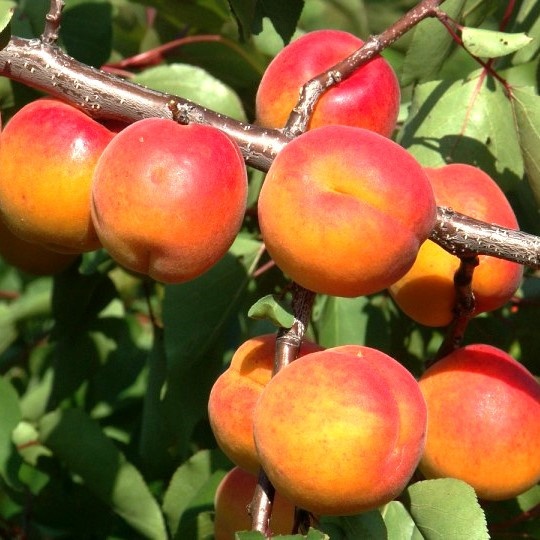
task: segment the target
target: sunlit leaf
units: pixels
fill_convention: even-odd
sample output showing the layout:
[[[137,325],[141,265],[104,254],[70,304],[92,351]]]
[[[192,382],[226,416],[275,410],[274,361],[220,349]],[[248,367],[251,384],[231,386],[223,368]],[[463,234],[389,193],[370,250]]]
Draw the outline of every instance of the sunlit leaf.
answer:
[[[533,40],[524,33],[520,33],[512,34],[477,28],[463,27],[461,31],[461,35],[465,48],[472,54],[479,57],[494,58],[507,55],[517,51],[528,45]]]
[[[248,316],[255,319],[269,319],[276,327],[291,328],[294,322],[294,317],[289,308],[274,295],[267,295],[256,302],[250,309],[248,313]]]

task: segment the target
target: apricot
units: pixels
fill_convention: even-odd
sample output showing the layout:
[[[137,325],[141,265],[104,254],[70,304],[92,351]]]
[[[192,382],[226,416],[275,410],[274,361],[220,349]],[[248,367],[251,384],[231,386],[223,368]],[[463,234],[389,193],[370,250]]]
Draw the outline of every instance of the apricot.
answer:
[[[349,345],[312,353],[298,359],[282,370],[268,383],[255,407],[254,420],[254,439],[262,467],[277,490],[296,505],[318,515],[350,515],[373,509],[390,501],[400,494],[412,476],[423,451],[426,425],[426,406],[416,380],[402,365],[382,352],[365,346]]]
[[[77,258],[78,254],[71,254],[61,253],[49,250],[39,244],[35,244],[24,241],[14,234],[0,219],[0,257],[8,264],[15,267],[24,272],[38,276],[53,275],[61,272],[69,267]]]
[[[264,388],[272,376],[276,334],[266,334],[248,339],[236,351],[227,370],[219,376],[213,386],[209,397],[208,410],[211,427],[218,444],[227,457],[237,465],[255,474],[259,471],[260,465],[253,439],[253,412],[256,403]],[[321,346],[304,339],[299,352],[299,356],[321,350]]]
[[[248,513],[248,506],[252,499],[257,482],[257,477],[239,467],[235,467],[227,473],[220,483],[216,491],[214,505],[215,509],[214,528],[214,540],[235,540],[235,532],[251,529],[251,519]],[[285,499],[277,492],[273,504],[270,527],[274,535],[284,534],[291,534],[294,523],[294,505]]]
[[[428,478],[452,477],[460,479],[470,484],[481,499],[500,500],[512,498],[532,487],[540,480],[540,386],[529,371],[505,352],[492,346],[483,344],[473,344],[458,349],[436,363],[423,374],[418,383],[427,403],[428,415],[428,431],[425,450],[419,466],[420,471]]]
[[[337,30],[318,30],[306,34],[287,45],[272,61],[266,69],[259,86],[256,97],[256,117],[259,124],[266,127],[281,128],[285,126],[288,117],[298,100],[301,87],[311,79],[332,67],[361,47],[364,42],[352,34]],[[392,68],[383,57],[377,56],[356,70],[352,76],[343,80],[324,93],[317,103],[308,126],[309,129],[331,124],[347,125],[369,129],[389,137],[395,128],[400,104],[400,90],[397,78]]]
[[[197,277],[216,263],[229,249],[241,226],[247,201],[247,176],[246,169],[239,147],[225,134],[214,127],[199,125],[181,125],[169,119],[151,118],[135,122],[118,133],[99,159],[94,175],[92,193],[92,216],[100,240],[113,259],[126,268],[166,283],[181,283]]]
[[[112,132],[79,110],[62,102],[50,99],[41,99],[30,103],[19,110],[7,124],[0,137],[0,209],[2,217],[9,229],[20,238],[31,243],[39,244],[50,250],[68,253],[81,253],[99,248],[100,244],[93,226],[90,213],[90,194],[93,171],[100,155],[114,136]]]
[[[432,189],[424,170],[406,150],[389,139],[366,129],[343,126],[326,126],[303,133],[284,147],[273,161],[260,192],[258,208],[260,228],[268,252],[281,270],[302,286],[315,292],[338,296],[352,297],[373,293],[386,288],[405,274],[412,265],[421,244],[428,236],[435,222],[436,208]]]
[[[416,322],[428,326],[444,326],[452,322],[455,300],[454,275],[460,264],[459,258],[449,253],[429,239],[421,247],[414,265],[403,277],[389,287],[389,292],[401,309]],[[457,211],[477,219],[496,224],[512,229],[518,229],[517,219],[505,195],[492,178],[480,169],[466,164],[452,164],[437,168],[426,168],[426,172],[431,182],[438,206],[449,206]],[[485,255],[479,255],[480,264],[476,268],[473,275],[472,288],[476,301],[475,314],[491,311],[500,308],[509,301],[519,286],[523,275],[523,267],[518,264]]]

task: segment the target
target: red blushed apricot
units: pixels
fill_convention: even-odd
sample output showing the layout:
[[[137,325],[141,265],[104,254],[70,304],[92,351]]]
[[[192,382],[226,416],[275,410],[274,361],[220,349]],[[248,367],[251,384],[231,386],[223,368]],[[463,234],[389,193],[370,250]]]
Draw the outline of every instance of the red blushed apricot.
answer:
[[[273,60],[266,69],[259,86],[256,98],[256,114],[258,123],[266,127],[283,128],[291,111],[297,103],[301,87],[309,80],[334,66],[363,45],[363,41],[350,33],[336,30],[317,30],[304,35],[286,46]],[[309,124],[309,129],[331,124],[347,125],[369,129],[389,137],[395,128],[400,102],[400,89],[396,75],[384,58],[377,56],[354,72],[352,76],[340,82],[324,93],[317,103]]]
[[[428,239],[421,247],[414,265],[405,276],[389,287],[390,294],[403,311],[417,322],[429,326],[445,326],[451,322],[455,300],[454,275],[460,264],[459,258],[450,254]],[[514,212],[504,194],[492,178],[478,168],[464,164],[452,164],[437,168],[426,168],[426,172],[431,182],[438,206],[448,207],[477,219],[512,229],[518,229],[518,224]],[[476,314],[500,308],[509,301],[521,283],[523,272],[521,265],[493,257],[479,255],[480,265],[474,270],[472,286],[476,302],[475,310]]]
[[[404,489],[415,469],[423,450],[426,421],[425,403],[414,379],[392,359],[380,351],[362,346],[345,346],[305,355],[283,369],[269,382],[256,405],[254,419],[254,439],[262,467],[277,490],[298,506],[319,515],[349,515],[373,509],[392,500]]]
[[[235,532],[251,530],[251,519],[246,508],[252,500],[258,477],[236,466],[221,481],[216,491],[214,505],[215,509],[214,530],[214,540],[235,540]],[[285,499],[277,492],[273,504],[270,526],[273,535],[280,535],[291,534],[294,523],[294,505]]]
[[[211,391],[208,406],[209,419],[213,433],[220,448],[235,464],[255,474],[259,471],[260,465],[253,439],[253,412],[256,403],[264,388],[272,376],[276,338],[276,334],[265,334],[248,340],[241,345],[234,354],[229,367],[216,381]],[[314,343],[304,339],[299,352],[300,356],[323,349]]]
[[[412,265],[420,246],[430,233],[435,222],[436,208],[432,189],[424,170],[407,151],[389,139],[366,129],[343,126],[326,126],[309,131],[291,141],[276,157],[268,172],[260,194],[258,208],[260,228],[268,251],[278,266],[295,281],[306,288],[320,293],[349,297],[373,293],[387,287],[405,274]]]
[[[79,110],[62,102],[50,99],[39,99],[25,106],[16,113],[7,124],[0,138],[0,206],[3,219],[12,232],[25,241],[39,244],[51,250],[67,253],[80,253],[101,247],[93,226],[90,213],[90,196],[92,177],[98,158],[113,137],[113,133]]]
[[[540,479],[540,386],[531,373],[506,353],[490,345],[474,344],[458,349],[439,361],[427,370],[420,379],[419,384],[426,401],[428,410],[428,427],[425,451],[419,466],[421,472],[428,478],[452,477],[460,479],[470,484],[481,499],[500,500],[514,497],[535,485]]]
[[[98,235],[103,245],[115,260],[128,269],[167,283],[180,283],[194,278],[206,271],[220,259],[230,247],[242,224],[247,198],[247,177],[245,165],[239,148],[226,134],[212,127],[200,125],[181,125],[169,119],[150,118],[138,121],[119,132],[100,158],[94,173],[92,196],[92,215]]]
[[[17,268],[22,271],[36,276],[53,275],[61,272],[69,267],[77,258],[78,254],[71,254],[61,253],[49,250],[40,245],[27,242],[16,236],[0,219],[0,257],[7,263]]]

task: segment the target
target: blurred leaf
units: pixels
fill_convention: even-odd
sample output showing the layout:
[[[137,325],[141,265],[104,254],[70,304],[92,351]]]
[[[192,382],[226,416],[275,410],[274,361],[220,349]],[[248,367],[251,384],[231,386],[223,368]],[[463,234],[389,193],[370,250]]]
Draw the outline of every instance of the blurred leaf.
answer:
[[[444,538],[446,540],[461,540],[465,538],[469,540],[489,540],[485,516],[478,502],[473,488],[464,482],[454,479],[442,479],[422,481],[411,485],[402,495],[403,503],[410,513],[418,529],[426,540],[432,540]]]
[[[233,90],[204,70],[196,66],[184,64],[171,64],[147,69],[133,77],[133,81],[156,90],[173,94],[195,102],[203,106],[239,120],[245,120],[246,118],[240,99]]]
[[[109,438],[104,435],[99,426],[82,411],[74,409],[49,413],[39,422],[40,439],[43,444],[52,450],[54,455],[73,473],[81,477],[87,487],[136,530],[148,538],[158,540],[167,538],[163,517],[158,505],[137,469],[126,460]]]
[[[110,3],[101,1],[97,2],[72,2],[67,3],[62,15],[62,23],[60,29],[60,37],[68,53],[75,58],[84,63],[96,67],[102,66],[110,57],[112,46],[112,8]]]
[[[512,31],[517,32],[526,32],[533,40],[528,46],[520,50],[513,55],[512,64],[516,65],[528,62],[537,57],[540,51],[540,5],[537,0],[523,0],[519,5],[519,10],[513,25]]]
[[[454,44],[451,36],[444,26],[436,19],[425,19],[412,30],[412,39],[406,53],[400,78],[401,85],[406,86],[414,82],[422,82],[435,79],[442,65],[452,50]],[[459,21],[466,0],[447,0],[441,7],[453,20]]]
[[[387,528],[388,534],[388,538],[392,540],[422,540],[423,537],[415,524],[413,519],[400,501],[392,501],[381,508],[381,513]]]
[[[0,2],[0,49],[4,48],[8,43],[11,37],[11,27],[10,23],[13,16],[16,5],[14,1],[2,0]]]
[[[523,157],[528,180],[536,199],[538,205],[540,205],[540,98],[536,93],[533,88],[513,88],[511,102],[513,106],[519,141]]]
[[[415,156],[423,166],[438,167],[450,162],[467,163],[479,167],[492,177],[505,191],[515,187],[523,176],[523,161],[513,118],[512,107],[502,86],[488,77],[482,78],[481,72],[475,72],[468,80],[452,82],[434,81],[418,85],[415,90],[409,117],[399,135],[399,142]]]
[[[231,466],[230,461],[226,459],[220,451],[201,450],[180,466],[173,475],[164,497],[163,510],[173,537],[179,540],[197,537],[197,517],[200,512],[213,509],[215,491],[219,483]]]
[[[518,33],[512,34],[490,30],[467,27],[461,28],[461,35],[465,48],[472,54],[479,57],[488,58],[494,58],[507,55],[519,50],[528,45],[533,40],[524,33]]]
[[[277,32],[281,37],[285,45],[289,43],[296,29],[304,4],[304,0],[257,0],[255,18],[252,25],[253,33],[257,34],[262,31],[262,21],[264,17],[268,17]]]
[[[291,312],[291,308],[281,301],[274,295],[267,295],[256,302],[248,311],[248,316],[254,319],[269,319],[276,327],[291,328],[294,322],[294,316]]]
[[[384,540],[388,538],[386,527],[379,510],[373,510],[354,516],[338,517],[326,516],[322,517],[320,523],[321,529],[327,533],[332,540],[356,540],[361,538],[363,540]]]
[[[21,420],[22,417],[17,393],[10,383],[3,378],[0,378],[0,472],[2,479],[9,485],[14,486],[21,485],[15,476],[20,462],[20,458],[12,439],[12,435],[14,430]]]

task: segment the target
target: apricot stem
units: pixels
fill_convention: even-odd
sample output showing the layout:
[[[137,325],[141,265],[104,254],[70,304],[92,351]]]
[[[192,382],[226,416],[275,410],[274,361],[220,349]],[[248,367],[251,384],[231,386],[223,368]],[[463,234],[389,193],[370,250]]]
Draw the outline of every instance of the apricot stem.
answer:
[[[411,9],[396,22],[378,35],[372,36],[366,41],[362,47],[340,62],[307,82],[301,89],[299,100],[291,113],[284,129],[285,133],[292,138],[306,131],[307,127],[315,106],[322,94],[334,85],[351,76],[358,68],[366,63],[402,36],[425,18],[436,16],[440,5],[445,0],[423,0]]]

